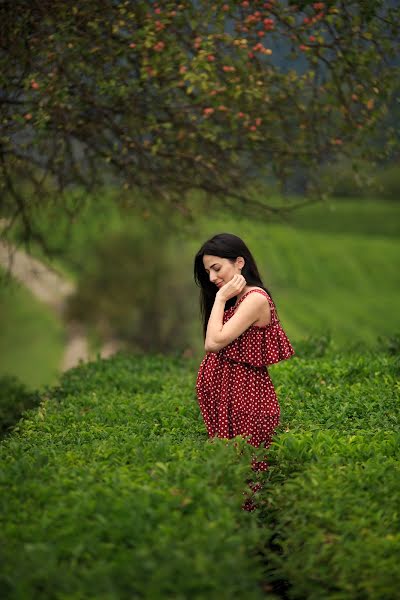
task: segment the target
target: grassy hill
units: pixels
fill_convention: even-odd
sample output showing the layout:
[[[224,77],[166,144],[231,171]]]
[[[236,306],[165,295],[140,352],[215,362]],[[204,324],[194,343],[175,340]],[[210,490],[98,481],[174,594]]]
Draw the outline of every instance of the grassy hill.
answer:
[[[359,223],[356,219],[356,202],[349,203],[336,203],[335,225],[331,224],[324,211],[324,207],[306,207],[309,212],[319,219],[308,221],[303,215],[307,212],[299,212],[295,218],[302,223],[275,224],[270,225],[245,218],[228,218],[221,216],[211,219],[204,219],[201,224],[202,240],[218,232],[229,231],[243,238],[251,249],[260,269],[264,282],[271,291],[288,334],[294,341],[329,332],[342,350],[355,342],[373,346],[378,336],[386,336],[400,331],[400,314],[397,308],[400,285],[400,275],[397,267],[400,256],[400,240],[393,235],[393,218],[397,212],[397,228],[400,221],[400,208],[388,203],[377,205],[358,203],[358,211],[367,231],[371,231],[375,220],[375,234],[361,232]],[[190,244],[191,255],[201,246],[197,241]],[[355,232],[351,231],[351,224],[347,220],[350,213]],[[370,216],[362,214],[364,209],[370,212]]]

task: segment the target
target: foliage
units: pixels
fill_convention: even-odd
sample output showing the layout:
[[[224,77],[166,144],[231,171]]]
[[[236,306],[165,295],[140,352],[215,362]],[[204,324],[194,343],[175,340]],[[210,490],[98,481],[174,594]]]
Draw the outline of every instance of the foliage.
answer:
[[[172,239],[169,230],[163,224],[148,220],[140,229],[126,228],[120,232],[105,236],[93,246],[90,258],[81,268],[77,292],[70,300],[66,317],[80,320],[94,328],[98,335],[104,339],[116,338],[132,349],[145,352],[169,352],[177,350],[183,351],[189,342],[189,324],[197,317],[196,308],[189,300],[184,275],[192,271],[191,259],[182,252],[181,246]]]
[[[197,188],[221,200],[230,196],[246,203],[247,209],[273,210],[264,202],[252,201],[246,191],[251,183],[271,174],[283,180],[294,169],[306,167],[309,174],[317,173],[319,164],[344,151],[360,154],[392,153],[397,142],[395,124],[379,128],[393,103],[396,86],[399,8],[383,0],[310,2],[288,2],[279,0],[214,3],[189,1],[157,3],[149,0],[116,2],[91,0],[69,4],[61,0],[47,0],[37,3],[10,0],[2,3],[1,36],[1,164],[5,213],[23,223],[27,235],[32,233],[32,215],[48,194],[80,183],[89,189],[106,181],[121,186],[125,202],[133,204],[138,190],[154,201],[187,211],[186,192]],[[61,192],[56,203],[64,205]]]
[[[288,597],[294,599],[324,600],[334,597],[344,599],[363,598],[371,600],[391,600],[396,597],[400,581],[396,561],[400,546],[398,529],[399,461],[399,432],[378,432],[362,431],[355,436],[323,431],[287,437],[275,454],[275,460],[285,464],[297,457],[296,467],[302,474],[290,474],[283,484],[275,487],[268,507],[276,520],[273,544],[280,552],[267,551],[267,558],[274,578],[290,580],[292,586]]]
[[[396,566],[396,556],[399,552],[398,511],[400,455],[399,366],[398,358],[374,353],[344,359],[340,357],[303,362],[292,369],[280,369],[276,379],[284,408],[284,433],[278,436],[270,451],[271,468],[269,484],[262,491],[265,502],[264,515],[267,527],[272,524],[273,529],[267,541],[265,557],[272,580],[288,580],[292,583],[287,598],[296,599],[324,600],[333,597],[345,600],[360,598],[378,600],[395,598],[400,581]]]
[[[319,335],[310,335],[306,338],[296,343],[296,352],[300,354],[303,357],[315,358],[325,356],[327,352],[332,345],[332,338],[330,333],[326,332]]]
[[[249,468],[251,447],[243,441],[236,447],[221,440],[208,444],[195,399],[192,372],[182,360],[161,357],[120,356],[107,361],[99,361],[68,372],[58,387],[47,391],[38,411],[31,411],[2,446],[1,492],[2,508],[0,579],[3,592],[10,599],[39,595],[43,598],[65,597],[110,598],[149,598],[223,596],[244,596],[256,599],[264,597],[257,583],[262,577],[263,565],[253,551],[263,534],[248,514],[240,510],[245,475]]]
[[[367,196],[373,196],[379,199],[384,199],[394,201],[400,201],[400,172],[398,163],[378,167],[376,164],[362,161],[357,164],[348,160],[326,165],[321,171],[321,187],[325,189],[330,195],[342,198],[363,198]]]
[[[287,598],[324,600],[328,598],[382,600],[396,598],[399,582],[397,559],[399,549],[398,520],[399,468],[399,364],[396,356],[371,354],[304,359],[299,356],[269,369],[281,403],[281,423],[269,452],[270,469],[265,473],[252,473],[264,486],[257,492],[259,515],[239,510],[252,453],[259,453],[238,436],[233,440],[208,439],[195,396],[196,363],[175,357],[122,355],[73,369],[62,378],[59,386],[45,392],[38,410],[29,411],[1,447],[1,491],[2,509],[0,581],[8,598],[35,597],[133,598],[202,597],[269,597],[284,581],[288,582]]]
[[[385,336],[379,336],[378,339],[379,349],[384,352],[386,352],[392,355],[400,356],[400,332]]]
[[[4,376],[0,376],[0,437],[6,435],[18,421],[26,410],[33,408],[39,404],[40,398],[38,392],[29,391],[27,387],[19,380],[13,376],[8,375]]]
[[[55,383],[62,358],[65,339],[65,333],[57,316],[20,284],[6,277],[2,269],[0,271],[0,376],[9,375],[16,377],[30,389],[35,389],[43,385]]]

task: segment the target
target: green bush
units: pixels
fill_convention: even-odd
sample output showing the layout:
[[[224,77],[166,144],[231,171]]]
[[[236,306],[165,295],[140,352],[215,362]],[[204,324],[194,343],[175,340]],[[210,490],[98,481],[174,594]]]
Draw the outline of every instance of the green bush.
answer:
[[[325,165],[321,170],[321,174],[320,183],[323,189],[333,196],[341,198],[363,198],[373,196],[382,199],[394,201],[400,201],[400,170],[398,164],[391,164],[384,166],[378,166],[360,161],[353,164],[351,160],[344,160],[331,164]]]
[[[400,358],[400,332],[396,332],[391,335],[383,336],[379,336],[377,342],[377,347],[379,351],[388,353],[391,355],[395,355]]]
[[[91,258],[83,265],[79,280],[77,293],[69,300],[68,316],[91,325],[97,335],[102,339],[116,338],[133,351],[154,352],[172,352],[186,348],[190,323],[196,316],[186,292],[187,286],[181,274],[191,271],[191,256],[189,266],[187,258],[180,253],[169,232],[158,223],[152,221],[143,224],[140,230],[128,229],[105,236],[94,244]],[[174,311],[166,309],[167,304],[177,307]]]
[[[400,170],[399,165],[391,165],[381,169],[377,174],[377,179],[379,194],[379,196],[385,199],[393,201],[400,201]]]
[[[326,332],[328,333],[317,335],[309,335],[307,338],[296,341],[296,353],[304,358],[313,358],[325,356],[328,351],[332,348],[332,338],[330,332]]]
[[[37,410],[27,414],[1,448],[1,481],[0,587],[7,598],[145,598],[264,597],[258,583],[265,568],[254,550],[264,535],[251,514],[241,510],[245,478],[250,472],[250,446],[243,441],[237,447],[220,438],[209,444],[195,399],[193,372],[183,360],[120,355],[108,361],[100,361],[70,371],[63,378],[59,387],[48,393]]]
[[[373,353],[358,356],[300,361],[278,372],[278,389],[283,407],[282,424],[269,453],[270,467],[268,483],[261,492],[264,502],[262,515],[268,534],[264,550],[270,581],[290,581],[288,598],[317,600],[362,598],[374,600],[391,600],[397,597],[400,577],[396,564],[400,549],[398,502],[400,487],[400,420],[398,374],[398,360],[394,357]]]
[[[286,466],[286,476],[283,485],[270,484],[263,493],[268,495],[268,520],[274,519],[274,551],[267,552],[267,560],[272,578],[285,578],[291,581],[290,598],[304,598],[318,600],[327,598],[393,600],[397,597],[400,581],[400,575],[397,565],[400,548],[398,513],[400,470],[400,432],[377,432],[361,431],[356,435],[344,435],[336,431],[320,431],[289,435],[274,448],[274,462]],[[297,456],[295,466],[291,465]]]
[[[311,359],[297,356],[270,369],[281,406],[281,422],[268,452],[270,469],[264,473],[250,472],[250,458],[264,454],[239,436],[234,440],[208,439],[195,396],[196,362],[177,357],[120,355],[76,368],[64,375],[58,387],[46,391],[38,410],[29,410],[1,446],[1,470],[0,585],[7,598],[173,598],[274,597],[280,588],[288,599],[392,600],[397,597],[400,581],[397,565],[400,546],[398,513],[400,448],[399,359],[388,352],[332,356],[331,351]],[[248,476],[265,484],[256,494],[260,510],[250,513],[240,510]]]
[[[0,437],[6,435],[18,421],[26,410],[33,408],[39,404],[40,398],[38,393],[29,391],[25,385],[13,376],[2,376],[0,379]]]

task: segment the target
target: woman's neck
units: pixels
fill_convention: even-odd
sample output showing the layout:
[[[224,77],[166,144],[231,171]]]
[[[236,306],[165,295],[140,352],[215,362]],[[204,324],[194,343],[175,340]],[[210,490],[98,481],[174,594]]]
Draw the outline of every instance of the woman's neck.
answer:
[[[235,305],[240,301],[244,294],[245,295],[249,289],[251,289],[255,286],[248,286],[246,285],[245,287],[236,298],[236,302]]]

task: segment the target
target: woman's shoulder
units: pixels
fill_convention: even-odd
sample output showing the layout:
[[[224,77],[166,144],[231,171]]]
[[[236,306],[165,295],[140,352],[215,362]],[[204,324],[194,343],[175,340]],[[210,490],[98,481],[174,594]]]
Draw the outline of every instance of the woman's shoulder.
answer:
[[[264,289],[257,286],[256,286],[249,288],[246,292],[246,293],[254,291],[259,291],[263,293],[268,295],[266,291]]]
[[[263,288],[257,287],[254,286],[246,291],[243,295],[239,302],[243,301],[242,300],[253,292],[259,292],[265,297],[270,300],[270,296],[269,295]]]

